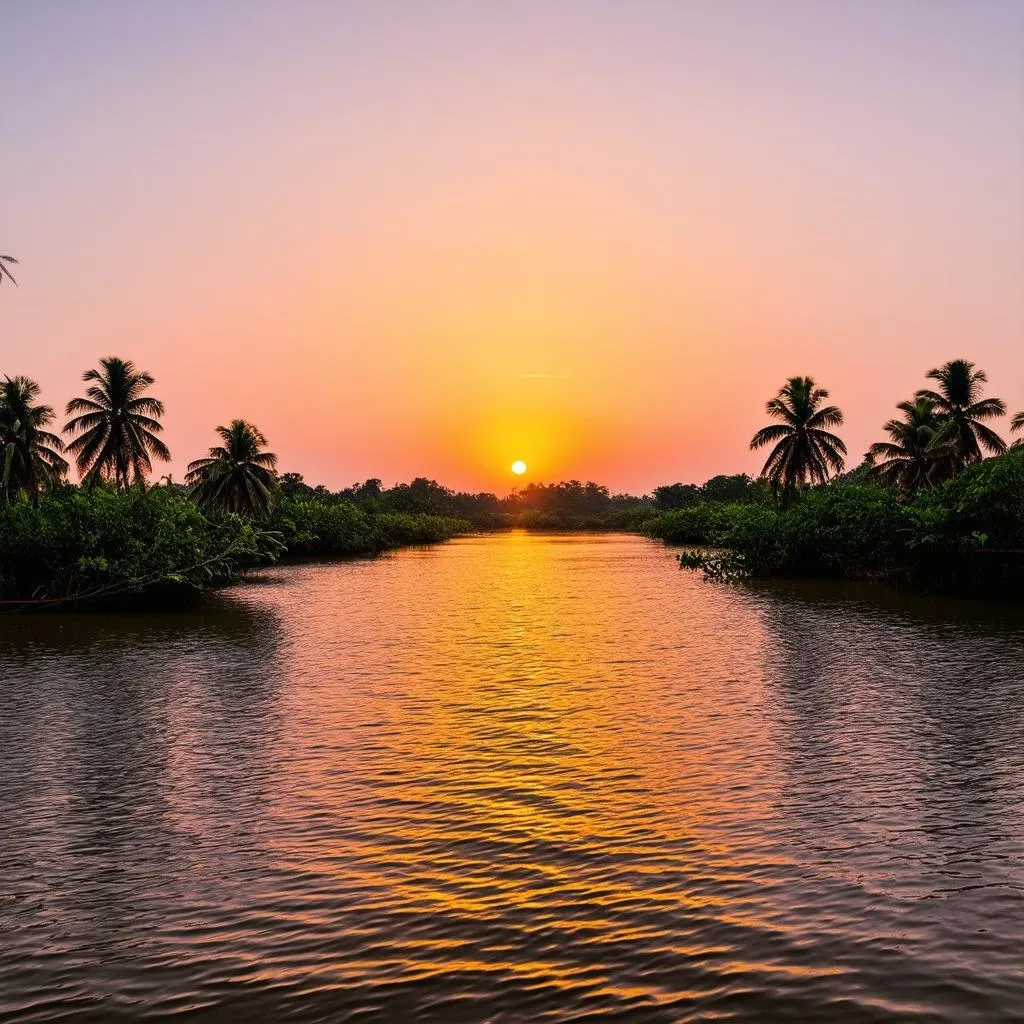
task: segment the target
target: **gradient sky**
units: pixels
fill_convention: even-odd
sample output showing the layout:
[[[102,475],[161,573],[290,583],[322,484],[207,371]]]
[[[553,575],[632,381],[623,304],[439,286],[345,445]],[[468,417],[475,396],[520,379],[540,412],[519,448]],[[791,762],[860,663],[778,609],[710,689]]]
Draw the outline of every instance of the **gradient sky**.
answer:
[[[0,23],[0,138],[3,149],[0,251],[19,257],[18,288],[0,287],[0,371],[37,377],[49,402],[62,408],[85,368],[107,353],[130,357],[156,375],[177,476],[213,442],[212,427],[239,415],[259,424],[286,469],[335,487],[374,475],[388,483],[425,474],[461,488],[507,490],[512,460],[525,459],[530,479],[591,478],[628,490],[759,468],[763,457],[746,449],[767,400],[789,374],[812,373],[847,413],[846,437],[854,463],[930,366],[962,354],[987,368],[994,392],[1024,409],[1024,4],[1018,0],[745,0],[451,0],[99,2],[5,0]]]

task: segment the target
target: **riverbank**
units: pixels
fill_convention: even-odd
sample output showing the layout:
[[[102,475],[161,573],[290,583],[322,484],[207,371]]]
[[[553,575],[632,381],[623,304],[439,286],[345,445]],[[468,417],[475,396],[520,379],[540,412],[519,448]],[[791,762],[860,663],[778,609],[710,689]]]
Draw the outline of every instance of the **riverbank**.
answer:
[[[519,528],[537,532],[633,532],[684,548],[678,562],[716,579],[803,577],[876,581],[934,591],[1017,598],[1024,592],[1024,450],[975,463],[939,487],[906,494],[883,484],[841,480],[792,494],[788,501],[777,502],[750,481],[723,477],[744,500],[706,500],[714,488],[665,488],[651,498],[611,497],[597,486],[569,484],[534,489],[546,507],[495,507],[493,496],[456,494],[424,479],[383,491],[363,485],[341,492],[285,485],[266,521],[201,510],[183,487],[171,485],[121,491],[60,486],[42,495],[36,505],[22,499],[0,508],[0,609],[19,610],[85,606],[113,602],[166,602],[232,583],[286,555],[302,560],[367,555],[398,548],[440,543],[465,534]],[[690,503],[668,510],[657,506],[667,498]]]
[[[0,608],[11,611],[88,607],[110,604],[172,604],[207,589],[235,583],[251,570],[274,563],[287,553],[308,557],[371,554],[396,548],[437,543],[473,530],[469,521],[420,513],[367,512],[351,505],[282,501],[269,521],[261,524],[233,514],[204,514],[180,488],[166,486],[122,491],[99,488],[90,491],[68,486],[44,494],[36,505],[24,501],[0,508]]]
[[[788,505],[704,503],[666,513],[649,521],[643,530],[651,537],[689,548],[678,557],[682,566],[699,570],[712,579],[806,577],[879,581],[931,590],[1019,598],[1024,591],[1024,452],[1016,451],[975,464],[939,487],[906,495],[885,486],[836,482],[794,496]]]
[[[0,611],[28,611],[120,605],[133,608],[177,605],[206,590],[231,585],[282,559],[301,561],[370,555],[397,549],[441,543],[474,532],[492,532],[519,528],[542,532],[637,531],[654,510],[641,502],[589,512],[584,508],[496,509],[482,496],[459,496],[425,480],[376,494],[333,494],[309,487],[284,490],[265,521],[200,509],[184,488],[172,485],[124,490],[60,486],[41,495],[36,504],[23,499],[0,507]],[[574,489],[554,486],[549,491],[560,498]]]

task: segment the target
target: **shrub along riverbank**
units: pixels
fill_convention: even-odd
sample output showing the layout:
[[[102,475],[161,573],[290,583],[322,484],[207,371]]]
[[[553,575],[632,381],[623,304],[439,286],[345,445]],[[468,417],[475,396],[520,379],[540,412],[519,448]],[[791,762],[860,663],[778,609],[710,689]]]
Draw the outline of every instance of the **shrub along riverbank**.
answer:
[[[379,479],[371,479],[336,492],[306,484],[299,474],[287,473],[281,477],[280,489],[283,499],[280,513],[287,519],[289,502],[315,503],[317,507],[309,513],[317,519],[331,517],[322,508],[345,504],[372,515],[412,516],[425,515],[469,522],[477,530],[490,530],[518,527],[534,530],[570,531],[585,530],[636,530],[659,509],[654,498],[610,494],[609,489],[593,482],[568,481],[555,484],[532,484],[501,498],[492,493],[456,492],[428,478],[421,478],[389,488],[383,488]]]
[[[1017,450],[972,464],[939,486],[910,494],[876,483],[834,482],[793,494],[788,504],[756,503],[702,503],[664,513],[645,523],[644,532],[669,543],[691,547],[679,557],[682,566],[701,570],[712,579],[734,579],[748,577],[805,576],[874,580],[938,590],[1019,596],[1024,592],[1024,451]]]
[[[466,508],[473,519],[447,514],[457,495],[433,502],[439,511],[399,511],[380,500],[350,501],[344,494],[282,493],[266,521],[201,510],[182,487],[169,485],[140,489],[57,487],[40,496],[37,505],[24,498],[0,506],[0,609],[25,610],[178,600],[203,589],[231,584],[251,570],[290,556],[305,558],[367,555],[399,547],[442,542],[474,530],[517,526],[535,529],[598,528],[634,531],[684,548],[679,564],[720,580],[806,576],[874,580],[935,590],[1019,596],[1024,592],[1024,450],[974,463],[938,487],[910,494],[857,475],[795,493],[783,505],[752,483],[721,495],[742,500],[714,500],[716,489],[668,487],[650,499],[575,517],[544,509],[495,510]],[[413,510],[434,489],[425,482],[410,494],[395,488]]]
[[[68,486],[51,489],[34,504],[24,499],[0,507],[0,606],[11,611],[177,600],[207,588],[229,584],[251,569],[274,562],[287,553],[312,556],[372,554],[393,548],[443,541],[472,529],[467,521],[422,514],[367,513],[345,502],[329,506],[311,502],[283,501],[269,522],[259,523],[233,513],[203,513],[181,488],[168,486],[120,491],[101,486],[91,490]]]
[[[367,511],[345,501],[330,504],[317,500],[298,498],[284,498],[275,506],[268,527],[278,533],[287,554],[303,557],[323,557],[368,554],[401,547],[439,543],[470,531],[474,528],[470,521],[453,516],[416,512]]]

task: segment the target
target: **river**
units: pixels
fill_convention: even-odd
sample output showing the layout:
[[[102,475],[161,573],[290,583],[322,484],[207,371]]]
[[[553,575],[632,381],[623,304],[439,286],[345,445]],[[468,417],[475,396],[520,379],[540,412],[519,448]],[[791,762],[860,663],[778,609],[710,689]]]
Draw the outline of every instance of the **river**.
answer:
[[[186,1020],[581,1021],[1010,1021],[1024,1013],[1024,614],[1015,609],[822,584],[717,585],[677,568],[669,549],[626,535],[553,536],[511,532],[368,560],[273,568],[264,581],[213,596],[195,611],[166,614],[3,617],[0,628],[0,1021],[109,1021],[173,1016]]]

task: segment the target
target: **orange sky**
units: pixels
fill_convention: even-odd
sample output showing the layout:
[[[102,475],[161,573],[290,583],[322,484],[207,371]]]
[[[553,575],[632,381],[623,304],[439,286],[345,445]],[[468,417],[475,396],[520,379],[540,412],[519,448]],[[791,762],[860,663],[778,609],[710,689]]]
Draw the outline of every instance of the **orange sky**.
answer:
[[[286,469],[335,487],[374,475],[389,483],[424,474],[461,488],[507,490],[514,458],[529,463],[528,479],[595,478],[620,491],[760,467],[746,442],[763,420],[763,403],[788,374],[813,373],[846,411],[850,454],[858,457],[931,365],[961,355],[977,360],[1013,409],[1024,407],[1024,88],[1024,7],[1008,1],[825,5],[807,2],[538,2],[218,3],[76,5],[22,0],[6,6],[0,48],[4,166],[0,250],[19,257],[18,288],[0,288],[1,371],[36,376],[48,401],[63,407],[83,369],[109,353],[132,358],[157,375],[176,476],[213,441],[212,427],[240,415],[259,424]]]

